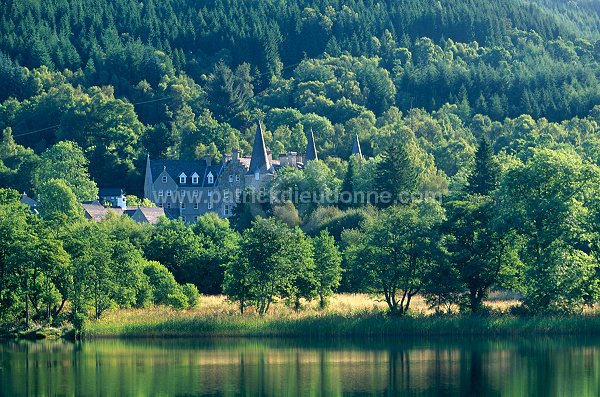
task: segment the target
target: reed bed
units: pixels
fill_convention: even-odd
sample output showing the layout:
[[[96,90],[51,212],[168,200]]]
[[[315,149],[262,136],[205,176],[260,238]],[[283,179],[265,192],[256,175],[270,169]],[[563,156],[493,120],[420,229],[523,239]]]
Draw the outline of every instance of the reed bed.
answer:
[[[453,314],[437,315],[431,312],[422,299],[417,299],[410,315],[402,317],[389,317],[385,311],[385,305],[364,294],[341,294],[332,298],[330,305],[326,310],[319,310],[316,303],[308,303],[297,313],[283,303],[276,303],[268,315],[260,317],[250,310],[242,316],[236,307],[221,296],[203,297],[199,309],[179,311],[164,307],[108,311],[100,320],[89,322],[81,334],[85,338],[120,337],[152,338],[165,337],[301,337],[312,338],[335,337],[369,337],[503,335],[527,336],[532,335],[600,334],[600,315],[595,311],[576,316],[538,316],[521,318],[508,314],[507,309],[518,301],[493,300],[485,304],[495,309],[494,314],[483,317]]]

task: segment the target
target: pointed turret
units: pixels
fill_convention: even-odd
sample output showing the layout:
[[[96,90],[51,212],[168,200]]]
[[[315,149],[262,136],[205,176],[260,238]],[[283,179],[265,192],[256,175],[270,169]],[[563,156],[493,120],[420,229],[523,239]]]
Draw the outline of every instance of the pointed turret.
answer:
[[[154,181],[152,175],[150,158],[149,154],[147,155],[146,168],[144,186],[144,194],[145,198],[147,198],[151,200],[153,200],[152,193],[153,189],[152,186]]]
[[[265,173],[269,172],[271,170],[271,166],[265,144],[264,140],[264,136],[261,123],[257,120],[257,125],[250,164],[249,169],[249,174],[255,174],[256,172]]]
[[[309,163],[307,162],[313,160],[318,160],[318,156],[315,143],[313,131],[311,127],[309,134],[308,135],[308,142],[305,157],[305,163]]]
[[[352,150],[352,155],[356,155],[360,157],[358,158],[362,158],[363,157],[361,149],[358,135],[356,133],[355,137]]]

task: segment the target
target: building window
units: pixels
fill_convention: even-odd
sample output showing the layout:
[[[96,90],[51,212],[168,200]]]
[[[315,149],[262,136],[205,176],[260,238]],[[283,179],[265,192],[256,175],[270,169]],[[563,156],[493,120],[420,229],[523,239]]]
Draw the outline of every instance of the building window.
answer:
[[[234,176],[233,175],[229,175],[229,183],[233,183],[234,179]]]
[[[214,203],[210,202],[208,204],[208,208],[210,211],[213,207],[213,204]]]
[[[231,206],[229,205],[225,205],[224,208],[224,216],[228,216],[231,215]]]
[[[255,180],[258,180],[256,181],[260,180],[260,173],[257,171],[255,174]]]
[[[157,204],[159,208],[162,208],[163,207],[163,203],[158,202],[160,203]]]
[[[198,174],[194,173],[192,176],[192,184],[198,184],[199,182],[199,178]]]
[[[181,184],[185,184],[186,182],[187,176],[185,174],[181,174],[179,177],[179,183]]]
[[[214,179],[213,174],[209,172],[209,173],[207,177],[208,183],[210,184],[214,183]]]
[[[236,182],[239,182],[240,180],[240,175],[238,174],[236,174],[235,178]]]
[[[230,191],[228,190],[224,190],[223,195],[224,202],[225,201],[229,201],[230,199]]]
[[[199,193],[199,191],[197,190],[193,190],[193,197],[197,197]]]
[[[167,183],[167,176],[163,176],[162,178],[162,182],[165,183]]]
[[[172,195],[172,191],[171,190],[167,190],[167,194],[166,192],[167,197],[173,196]]]
[[[212,197],[212,193],[214,192],[210,191],[209,190],[208,195],[209,198]]]
[[[161,197],[163,197],[163,190],[159,190],[158,192],[158,196]]]
[[[197,222],[199,217],[198,216],[194,216],[194,221]]]
[[[183,223],[184,222],[186,222],[187,221],[186,216],[182,216]]]
[[[171,207],[171,202],[167,202],[166,206],[167,204],[167,209],[170,209]]]
[[[198,203],[194,203],[194,208],[196,211],[199,207],[199,204]]]
[[[185,203],[183,202],[181,202],[180,207],[181,209],[185,209]]]
[[[239,201],[241,196],[241,190],[240,188],[236,188],[235,191],[235,195],[236,201]]]

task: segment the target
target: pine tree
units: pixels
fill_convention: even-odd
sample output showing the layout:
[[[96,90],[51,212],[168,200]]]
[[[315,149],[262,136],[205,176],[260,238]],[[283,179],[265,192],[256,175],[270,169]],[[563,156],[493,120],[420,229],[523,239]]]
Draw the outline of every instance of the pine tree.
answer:
[[[484,136],[481,140],[475,156],[475,164],[473,172],[468,179],[468,185],[466,189],[469,194],[490,195],[497,187],[500,179],[501,169],[494,155],[493,150],[488,140]]]
[[[359,164],[360,158],[357,156],[351,156],[349,160],[347,170],[343,181],[341,193],[345,196],[341,197],[344,201],[340,201],[339,207],[342,209],[346,209],[352,207],[354,203],[353,198],[351,202],[346,202],[349,197],[354,198],[354,180],[359,170]]]
[[[416,151],[405,143],[390,145],[382,155],[382,159],[377,166],[375,178],[375,189],[380,195],[390,193],[393,200],[404,198],[413,193],[417,190],[420,184],[422,171]],[[384,207],[392,203],[380,203]]]

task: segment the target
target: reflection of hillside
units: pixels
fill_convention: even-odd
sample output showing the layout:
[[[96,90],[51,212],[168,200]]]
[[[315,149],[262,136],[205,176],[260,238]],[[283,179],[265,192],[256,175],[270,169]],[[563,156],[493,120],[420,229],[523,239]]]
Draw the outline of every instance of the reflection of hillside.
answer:
[[[160,391],[167,394],[263,395],[267,396],[300,395],[384,394],[411,391],[426,395],[535,395],[537,390],[543,390],[545,395],[561,394],[561,390],[576,390],[578,396],[593,395],[600,389],[600,345],[599,341],[546,340],[536,342],[520,340],[489,341],[428,341],[393,343],[374,342],[372,347],[358,342],[305,342],[309,347],[301,347],[302,340],[207,340],[119,341],[111,340],[72,344],[60,342],[36,343],[16,343],[0,345],[0,395],[88,394],[115,395],[149,395]]]

